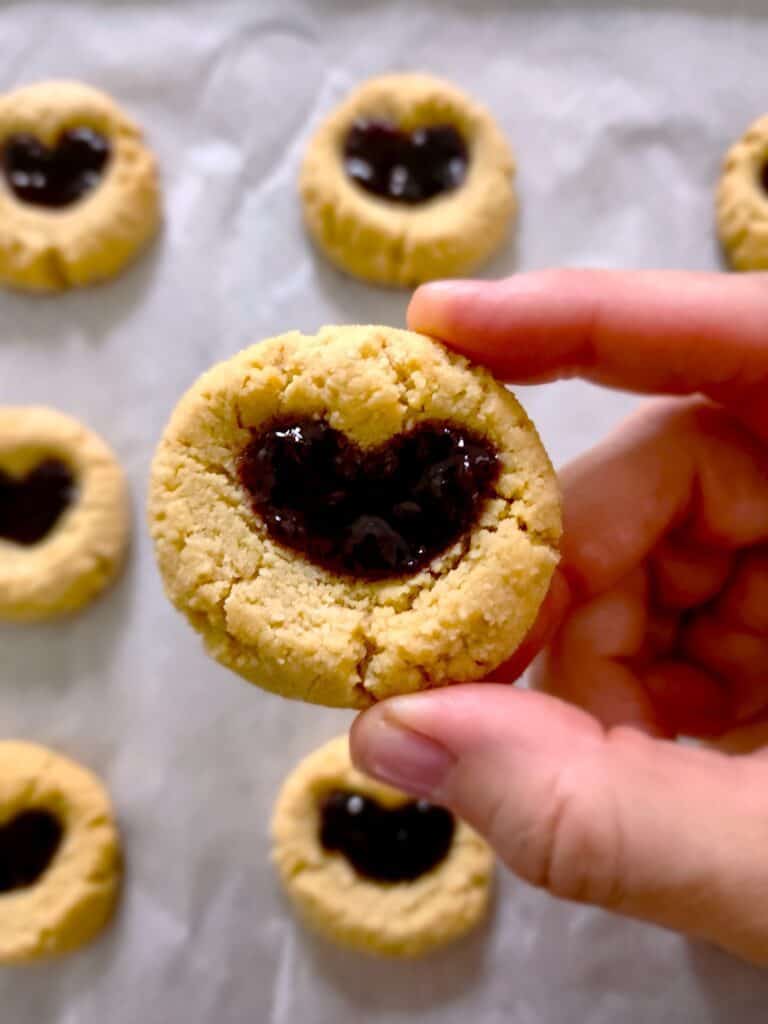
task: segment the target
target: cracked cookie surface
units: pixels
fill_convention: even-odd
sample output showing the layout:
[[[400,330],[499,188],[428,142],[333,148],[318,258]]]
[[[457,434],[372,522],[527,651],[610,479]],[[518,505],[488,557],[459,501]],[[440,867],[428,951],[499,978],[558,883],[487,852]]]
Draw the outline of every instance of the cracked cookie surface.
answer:
[[[12,287],[32,291],[57,291],[90,284],[113,276],[136,257],[156,232],[160,221],[160,200],[156,160],[144,143],[140,130],[106,94],[76,81],[49,81],[27,86],[0,96],[0,152],[20,137],[43,145],[50,153],[68,133],[84,130],[98,135],[109,148],[109,156],[97,180],[74,201],[54,207],[23,200],[6,174],[0,170],[0,281]]]
[[[32,622],[67,614],[90,602],[115,578],[123,564],[130,531],[130,513],[126,478],[112,451],[100,437],[70,416],[43,406],[0,406],[0,619],[16,622]],[[53,479],[39,480],[40,467],[53,469]],[[51,488],[63,474],[62,488],[67,494],[51,493]],[[38,504],[52,502],[56,505],[50,510]]]
[[[725,157],[716,196],[716,214],[719,239],[729,263],[735,270],[755,271],[768,269],[768,114],[753,122],[745,133],[729,150]]]
[[[21,741],[0,741],[0,879],[0,963],[18,963],[66,953],[90,941],[104,928],[114,909],[121,876],[119,839],[109,798],[100,781],[82,766],[41,746]],[[49,818],[59,824],[58,842],[51,845],[43,873],[33,872],[25,879],[23,858],[30,859],[40,838],[40,828],[36,840],[19,824],[32,818]]]
[[[360,85],[321,125],[308,145],[300,176],[300,191],[307,229],[318,246],[333,263],[353,276],[382,285],[407,286],[438,278],[466,274],[484,262],[503,242],[515,211],[514,161],[506,140],[488,112],[449,82],[426,74],[406,73],[380,76]],[[467,167],[458,184],[422,202],[406,205],[371,193],[346,171],[344,158],[345,142],[360,120],[382,124],[404,132],[450,127],[459,131],[467,147]]]
[[[561,525],[556,477],[534,428],[515,398],[486,372],[423,335],[377,326],[336,326],[309,337],[294,332],[254,345],[204,374],[178,403],[154,457],[148,518],[167,595],[202,636],[209,652],[220,662],[261,687],[289,697],[335,706],[364,707],[384,697],[450,682],[481,679],[512,654],[532,624],[556,564]],[[499,472],[472,528],[420,570],[407,575],[373,580],[335,574],[273,539],[253,509],[239,478],[238,461],[257,429],[284,416],[318,417],[363,449],[371,449],[427,421],[447,422],[488,439],[498,452]]]
[[[484,918],[489,900],[493,870],[493,854],[485,841],[463,822],[456,820],[450,848],[438,864],[409,881],[381,882],[362,876],[342,854],[328,850],[322,843],[321,821],[323,801],[333,792],[344,791],[366,798],[389,810],[403,807],[411,798],[360,773],[351,764],[346,735],[329,742],[302,760],[284,782],[276,803],[272,823],[273,859],[286,892],[304,921],[332,941],[366,952],[389,956],[414,957],[451,942],[475,927]]]

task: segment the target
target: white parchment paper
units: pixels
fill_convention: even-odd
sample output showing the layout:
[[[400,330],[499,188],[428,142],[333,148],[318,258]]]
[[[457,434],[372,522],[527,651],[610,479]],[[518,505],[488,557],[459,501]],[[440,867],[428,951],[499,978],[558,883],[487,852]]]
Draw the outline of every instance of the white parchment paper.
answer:
[[[76,757],[104,777],[114,795],[123,829],[128,871],[121,911],[115,927],[94,947],[58,963],[0,972],[0,1024],[336,1024],[403,1021],[628,1024],[765,1024],[768,976],[662,931],[561,904],[501,876],[496,911],[489,928],[444,953],[417,964],[379,963],[337,951],[301,932],[279,896],[268,861],[267,818],[280,781],[300,756],[349,725],[350,715],[282,701],[247,686],[206,659],[195,637],[164,601],[142,521],[151,450],[175,401],[200,371],[254,340],[294,327],[312,330],[325,322],[403,322],[407,295],[376,290],[342,277],[311,252],[302,234],[294,186],[300,155],[312,125],[358,80],[387,69],[424,68],[450,77],[491,106],[518,153],[522,215],[516,239],[487,271],[495,275],[553,264],[716,268],[711,195],[723,149],[768,105],[768,11],[763,0],[630,4],[428,0],[303,0],[51,2],[0,3],[0,89],[56,75],[78,77],[111,91],[142,123],[162,162],[167,220],[161,241],[129,274],[97,290],[51,299],[0,295],[0,402],[48,402],[83,418],[112,442],[131,475],[137,533],[129,572],[106,598],[72,621],[52,626],[0,629],[0,735],[36,739]],[[635,401],[572,381],[521,392],[557,462],[562,462],[598,439]]]

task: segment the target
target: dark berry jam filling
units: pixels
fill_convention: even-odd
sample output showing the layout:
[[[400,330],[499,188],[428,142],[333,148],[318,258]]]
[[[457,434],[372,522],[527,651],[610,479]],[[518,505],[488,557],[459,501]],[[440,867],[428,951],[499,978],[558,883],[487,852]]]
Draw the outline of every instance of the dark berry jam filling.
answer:
[[[6,140],[2,149],[2,165],[7,182],[17,198],[27,203],[54,208],[63,207],[74,203],[98,184],[110,155],[110,145],[106,138],[90,128],[82,127],[68,130],[61,135],[55,147],[49,148],[32,134],[15,134]]]
[[[60,845],[64,830],[59,819],[45,810],[30,810],[19,814],[6,824],[0,827],[0,893],[31,886],[36,883],[50,865]]]
[[[441,863],[449,851],[454,836],[455,822],[451,813],[424,800],[410,802],[388,810],[373,799],[352,791],[334,790],[325,799],[321,806],[320,841],[325,850],[341,852],[359,875],[381,882],[401,882],[416,879]]]
[[[412,573],[421,569],[473,527],[501,469],[496,451],[491,442],[468,429],[439,421],[426,421],[376,447],[362,449],[324,421],[306,417],[278,418],[256,433],[239,458],[239,478],[271,537],[322,566],[340,574],[373,579]]]
[[[451,125],[432,125],[407,132],[386,121],[369,119],[357,119],[347,135],[344,145],[344,164],[347,175],[361,187],[378,196],[409,204],[421,203],[441,193],[454,190],[464,182],[468,163],[468,148],[459,131]]]
[[[24,477],[14,477],[0,469],[0,538],[27,546],[37,543],[49,533],[72,502],[75,490],[75,480],[69,467],[59,459],[50,458],[41,462]]]
[[[765,193],[768,195],[768,159],[763,164],[760,173],[760,182]]]

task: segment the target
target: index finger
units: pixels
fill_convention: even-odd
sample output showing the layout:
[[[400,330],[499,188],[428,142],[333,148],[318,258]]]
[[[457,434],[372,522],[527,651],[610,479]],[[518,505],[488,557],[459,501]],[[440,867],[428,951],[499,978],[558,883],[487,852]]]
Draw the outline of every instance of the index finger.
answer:
[[[768,275],[645,271],[562,270],[528,273],[498,281],[444,281],[420,287],[413,296],[408,312],[409,327],[437,337],[508,381],[530,383],[577,376],[612,387],[647,393],[683,394],[700,392],[732,406],[744,421],[768,438],[768,416],[764,392],[768,379]]]

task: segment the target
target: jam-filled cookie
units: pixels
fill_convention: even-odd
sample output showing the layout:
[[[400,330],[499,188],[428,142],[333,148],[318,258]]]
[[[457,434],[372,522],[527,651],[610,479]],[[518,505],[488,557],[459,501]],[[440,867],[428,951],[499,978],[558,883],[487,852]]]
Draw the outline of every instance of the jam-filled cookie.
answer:
[[[505,238],[516,205],[513,188],[514,162],[506,141],[488,112],[451,84],[428,75],[409,73],[380,76],[362,85],[325,120],[309,144],[299,180],[306,226],[317,244],[336,265],[353,275],[378,284],[401,286],[468,272],[486,260]]]
[[[285,781],[276,803],[272,825],[273,859],[287,893],[303,919],[333,941],[362,951],[392,956],[418,956],[458,938],[480,922],[488,906],[493,870],[493,854],[479,835],[445,809],[409,797],[358,772],[351,764],[346,735],[331,741],[304,759]]]
[[[35,291],[56,291],[90,284],[117,274],[138,253],[156,232],[160,218],[158,178],[155,159],[143,142],[141,131],[106,94],[78,82],[54,81],[27,86],[0,96],[0,281],[12,287]]]
[[[768,114],[755,121],[726,154],[716,196],[716,206],[718,234],[728,261],[734,269],[743,271],[768,270]]]
[[[251,347],[203,375],[178,404],[156,453],[151,480],[150,525],[167,594],[203,637],[211,655],[250,681],[283,695],[329,705],[363,707],[383,697],[448,682],[482,678],[513,652],[534,620],[556,563],[560,524],[558,489],[553,471],[535,430],[514,397],[488,374],[425,336],[381,326],[326,327],[313,337],[293,332]]]
[[[68,952],[93,939],[105,927],[115,905],[121,874],[118,834],[109,798],[100,782],[87,769],[43,747],[24,742],[0,741],[0,963],[22,962]]]
[[[47,407],[0,407],[0,619],[19,622],[37,621],[68,613],[91,601],[115,576],[122,565],[129,534],[129,506],[126,479],[114,455],[102,439],[73,418]]]

